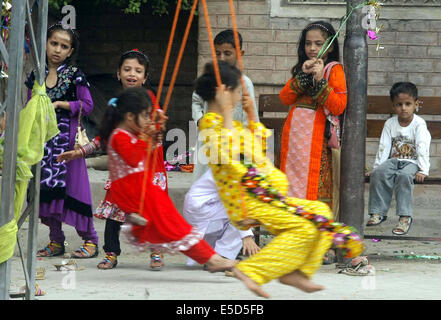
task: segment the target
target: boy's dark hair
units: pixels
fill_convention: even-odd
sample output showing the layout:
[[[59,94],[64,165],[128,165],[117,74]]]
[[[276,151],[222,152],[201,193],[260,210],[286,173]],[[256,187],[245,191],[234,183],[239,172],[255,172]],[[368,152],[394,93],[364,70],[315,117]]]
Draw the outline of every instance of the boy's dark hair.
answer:
[[[61,31],[65,32],[70,35],[71,42],[71,46],[74,50],[72,55],[66,59],[64,63],[71,64],[71,63],[77,55],[80,44],[79,39],[79,35],[75,30],[68,28],[63,28],[62,24],[58,23],[49,27],[47,31],[47,39],[51,38],[54,33],[57,32]]]
[[[234,31],[231,29],[226,29],[217,34],[215,38],[214,39],[214,44],[221,45],[226,43],[230,44],[235,48],[236,48],[234,36]],[[240,50],[242,49],[242,37],[240,33],[238,31],[238,36],[239,40]]]
[[[111,133],[124,118],[125,114],[131,112],[136,116],[136,122],[138,125],[138,115],[145,110],[149,113],[152,107],[152,101],[145,88],[139,87],[134,88],[129,88],[122,91],[116,98],[111,100],[108,105],[101,124],[99,134],[102,140],[102,144],[104,151]]]
[[[216,93],[217,83],[214,70],[213,63],[207,63],[204,67],[203,74],[195,80],[195,91],[202,99],[206,101],[210,101],[214,100]],[[234,89],[240,84],[241,73],[239,69],[231,65],[224,61],[219,61],[218,63],[222,84],[224,84],[228,87]]]
[[[398,95],[403,93],[406,94],[410,95],[412,97],[416,100],[418,99],[418,90],[415,84],[414,84],[410,82],[398,82],[394,84],[390,90],[390,98],[392,102]]]
[[[320,30],[324,35],[325,41],[328,37],[332,37],[336,34],[335,30],[331,24],[325,21],[317,21],[311,23],[304,28],[301,34],[298,47],[298,61],[296,65],[291,69],[292,76],[295,77],[302,69],[303,63],[308,60],[305,50],[306,36],[307,32],[311,30]],[[325,65],[330,62],[335,61],[340,61],[339,47],[338,38],[335,38],[333,45],[333,50],[328,53],[327,60],[323,62]]]

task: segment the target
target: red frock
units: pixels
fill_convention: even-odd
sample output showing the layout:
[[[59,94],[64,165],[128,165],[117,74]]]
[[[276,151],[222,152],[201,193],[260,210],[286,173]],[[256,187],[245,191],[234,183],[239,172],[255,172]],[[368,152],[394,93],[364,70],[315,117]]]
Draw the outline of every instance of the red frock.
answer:
[[[147,180],[144,205],[140,214],[148,220],[147,226],[133,226],[123,229],[123,233],[128,236],[131,242],[141,250],[154,249],[169,252],[175,252],[180,251],[189,256],[200,263],[204,263],[216,252],[202,239],[203,235],[189,225],[177,210],[169,196],[167,190],[153,183],[151,178]],[[109,169],[111,184],[105,199],[115,204],[126,213],[139,212],[141,199],[142,186],[144,178],[145,155],[147,147],[147,143],[125,130],[118,128],[112,132],[108,143]],[[150,155],[158,162],[158,149],[154,149]],[[151,171],[147,173],[152,178]],[[148,163],[153,164],[152,159]]]
[[[99,219],[109,219],[124,223],[126,218],[125,212],[119,208],[116,204],[108,200],[107,193],[104,199],[96,209],[94,213],[94,216]],[[160,186],[163,190],[167,191],[168,187],[166,170],[164,162],[163,149],[162,144],[155,147],[154,164],[154,169],[155,173],[153,177],[153,183]],[[98,135],[93,141],[95,144],[95,148],[89,152],[86,151],[86,155],[90,154],[96,151],[100,146],[101,140]],[[151,90],[146,90],[152,100],[152,104],[156,106],[156,98],[154,94]],[[104,189],[107,191],[110,187],[110,180],[109,178]]]

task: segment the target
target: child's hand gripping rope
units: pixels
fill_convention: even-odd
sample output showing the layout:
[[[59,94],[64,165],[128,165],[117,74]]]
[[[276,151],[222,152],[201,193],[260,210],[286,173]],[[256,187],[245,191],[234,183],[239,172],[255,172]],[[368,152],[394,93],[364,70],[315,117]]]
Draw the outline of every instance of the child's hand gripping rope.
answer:
[[[153,116],[154,116],[155,119],[150,121],[150,122],[146,127],[144,131],[141,135],[141,139],[145,140],[143,141],[148,141],[149,138],[153,139],[152,140],[153,145],[157,145],[155,144],[162,142],[163,138],[163,133],[166,129],[166,122],[168,118],[161,109],[157,109]]]

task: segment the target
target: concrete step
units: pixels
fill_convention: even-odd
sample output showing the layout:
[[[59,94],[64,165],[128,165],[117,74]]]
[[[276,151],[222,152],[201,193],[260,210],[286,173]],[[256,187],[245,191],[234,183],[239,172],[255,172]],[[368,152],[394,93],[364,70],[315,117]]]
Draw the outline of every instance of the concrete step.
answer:
[[[432,185],[416,184],[414,191],[414,210],[430,210],[438,208],[441,208],[441,185]],[[192,180],[192,173],[174,172],[167,172],[169,187],[169,193],[177,208],[181,212],[185,195],[191,186]],[[88,170],[92,193],[93,203],[96,207],[104,197],[105,193],[104,187],[108,176],[108,171],[94,170],[96,169],[89,168]],[[369,192],[369,184],[365,184],[365,207],[367,207]],[[391,210],[394,210],[395,206],[395,201],[393,198]]]

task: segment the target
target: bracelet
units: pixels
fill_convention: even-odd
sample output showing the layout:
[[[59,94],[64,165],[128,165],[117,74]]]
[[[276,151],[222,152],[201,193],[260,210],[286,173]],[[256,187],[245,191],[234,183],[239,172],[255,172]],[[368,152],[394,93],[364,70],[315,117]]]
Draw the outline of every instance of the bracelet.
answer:
[[[80,153],[81,151],[82,157],[85,157],[86,152],[85,151],[83,147],[81,145],[79,148]]]
[[[91,142],[81,147],[82,151],[84,151],[84,155],[89,155],[93,153],[97,150],[96,145],[94,142]]]

